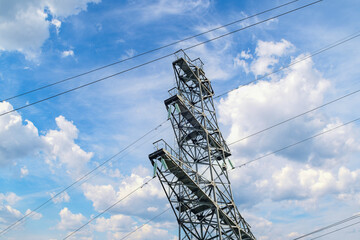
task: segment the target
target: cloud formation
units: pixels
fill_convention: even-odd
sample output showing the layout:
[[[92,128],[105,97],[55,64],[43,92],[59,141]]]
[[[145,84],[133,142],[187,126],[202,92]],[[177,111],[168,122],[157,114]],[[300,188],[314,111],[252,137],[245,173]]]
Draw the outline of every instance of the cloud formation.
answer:
[[[60,230],[73,231],[82,225],[87,220],[85,216],[84,216],[80,213],[74,214],[67,208],[66,207],[62,209],[59,214],[61,219],[59,223],[58,222],[58,227]]]
[[[338,199],[360,190],[359,177],[360,169],[347,166],[351,158],[351,153],[360,151],[358,139],[360,135],[359,129],[354,125],[349,125],[287,150],[260,160],[230,173],[236,199],[242,206],[253,207],[262,202],[270,201],[277,202],[290,201],[303,202],[310,201],[314,203],[319,199],[330,196]],[[275,75],[268,79],[244,86],[232,92],[225,98],[221,100],[218,106],[220,120],[228,129],[227,143],[231,143],[315,107],[322,105],[327,94],[331,88],[331,84],[314,66],[312,59],[308,59],[291,67],[282,73]],[[232,160],[238,165],[316,134],[343,124],[342,120],[336,117],[329,117],[324,111],[318,110],[256,136],[247,139],[230,146],[233,154]],[[274,65],[282,60],[281,57],[287,58],[294,46],[284,39],[279,42],[269,42],[259,41],[254,54],[244,51],[237,56],[242,60],[237,65],[248,66],[244,70],[255,75],[267,73],[272,70]],[[300,55],[290,61],[301,59],[305,56]]]
[[[169,239],[173,240],[178,239],[173,235],[165,228],[166,224],[147,224],[143,225],[141,229],[138,229],[140,225],[143,220],[140,221],[140,224],[135,221],[132,217],[120,214],[115,214],[108,218],[101,217],[97,219],[93,227],[97,232],[107,232],[107,239],[121,239],[133,231],[136,230],[128,239],[145,239],[150,240],[165,239]]]
[[[119,184],[95,185],[88,183],[84,184],[83,190],[85,197],[93,202],[93,206],[96,211],[102,211],[115,202],[123,198],[126,198],[110,211],[117,213],[118,212],[136,215],[148,213],[147,208],[151,208],[157,207],[162,209],[165,202],[165,194],[159,184],[156,180],[151,181],[140,190],[135,192],[128,197],[125,197],[151,178],[148,174],[149,174],[143,167],[139,167],[134,169],[131,175],[124,177]],[[149,202],[149,198],[153,198],[153,201]]]
[[[219,106],[220,121],[231,128],[227,141],[231,143],[246,136],[323,104],[323,100],[331,86],[330,81],[324,78],[313,66],[313,60],[309,59],[293,66],[282,75],[276,76],[270,81],[263,80],[240,88],[230,93],[227,98],[221,100]],[[240,152],[245,155],[254,157],[258,154],[272,151],[289,144],[342,124],[342,121],[336,118],[330,118],[320,111],[315,111],[301,118],[292,121],[258,136],[246,139],[234,145],[234,153]],[[325,136],[326,140],[321,137],[280,153],[279,154],[294,160],[316,163],[320,164],[325,159],[330,159],[341,155],[345,150],[358,149],[356,142],[356,131],[349,126]],[[302,54],[291,61],[296,61],[303,58]]]
[[[63,58],[70,56],[74,57],[72,56],[74,56],[74,51],[72,50],[66,50],[64,51],[63,51],[61,55],[62,55]]]
[[[169,15],[177,15],[186,13],[191,12],[199,12],[203,10],[208,8],[210,4],[210,0],[191,0],[187,1],[171,0],[157,0],[153,1],[147,1],[146,3],[142,1],[133,1],[132,3],[133,7],[133,11],[136,11],[142,19],[147,21],[155,19]]]
[[[0,193],[0,225],[4,224],[6,225],[16,220],[21,217],[22,217],[22,213],[18,210],[13,207],[16,203],[22,199],[22,198],[18,196],[14,193],[13,192],[9,192],[5,194],[4,193]]]
[[[17,51],[23,53],[29,59],[35,59],[41,51],[42,44],[50,37],[49,29],[51,25],[55,26],[58,33],[61,26],[61,19],[74,15],[86,10],[89,3],[98,3],[102,0],[66,0],[62,1],[52,0],[26,0],[14,1],[0,0],[0,51]]]
[[[25,125],[20,114],[15,112],[2,116],[0,120],[0,167],[12,165],[16,167],[17,161],[23,160],[27,157],[45,157],[46,161],[52,169],[64,166],[68,174],[75,177],[82,173],[86,170],[86,165],[92,157],[93,153],[84,151],[75,141],[78,137],[79,131],[73,123],[60,116],[55,119],[57,126],[60,130],[48,130],[44,135],[40,135],[37,129],[31,121],[25,119]],[[0,105],[0,112],[6,112],[13,109],[11,104],[3,101]],[[19,171],[22,177],[24,177],[29,174],[28,168],[23,166]]]
[[[42,146],[43,144],[39,136],[38,130],[31,121],[26,120],[24,125],[21,115],[14,111],[13,113],[5,115],[0,118],[0,167],[13,163],[17,160],[31,155],[34,156]],[[7,102],[0,102],[0,112],[7,112],[13,110],[13,108],[11,104]]]
[[[263,75],[271,72],[274,66],[279,62],[279,58],[288,54],[295,50],[295,46],[288,41],[284,39],[279,42],[271,42],[273,41],[268,42],[259,40],[256,47],[254,56],[248,52],[243,51],[239,54],[238,54],[234,60],[234,64],[238,66],[242,67],[247,74],[251,71],[255,76]],[[253,59],[251,63],[248,62],[249,59]]]

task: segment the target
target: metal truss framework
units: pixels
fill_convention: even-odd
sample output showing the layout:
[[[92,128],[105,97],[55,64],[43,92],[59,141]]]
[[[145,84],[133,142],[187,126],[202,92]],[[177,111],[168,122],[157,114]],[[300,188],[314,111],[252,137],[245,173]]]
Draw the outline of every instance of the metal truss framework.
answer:
[[[240,214],[234,202],[227,170],[227,163],[232,164],[228,158],[231,154],[218,126],[213,99],[214,92],[210,82],[205,75],[202,62],[199,58],[192,61],[182,50],[176,53],[177,59],[173,63],[173,67],[176,78],[176,87],[168,91],[172,96],[164,101],[171,121],[178,145],[175,150],[162,140],[155,142],[156,151],[150,154],[149,158],[154,168],[154,172],[158,177],[179,223],[179,240],[197,239],[201,240],[210,239],[231,239],[254,240],[255,238],[251,232],[250,227]]]

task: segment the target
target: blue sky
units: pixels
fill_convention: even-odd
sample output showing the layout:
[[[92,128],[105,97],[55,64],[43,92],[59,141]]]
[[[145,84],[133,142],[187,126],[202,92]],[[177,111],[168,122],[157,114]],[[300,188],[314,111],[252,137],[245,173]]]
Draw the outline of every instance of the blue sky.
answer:
[[[178,0],[137,1],[93,0],[20,0],[12,1],[0,0],[0,98],[4,99],[164,45],[287,2],[285,1],[246,0],[242,1]],[[170,57],[160,61],[30,107],[0,117],[0,228],[4,228],[35,208],[88,171],[92,169],[165,120],[168,115],[162,101],[168,97],[167,91],[175,85],[171,62],[176,58]],[[333,132],[230,172],[235,200],[240,211],[250,224],[257,239],[293,239],[300,235],[360,212],[360,166],[359,159],[360,124],[356,122]],[[315,5],[187,51],[189,57],[202,59],[207,77],[211,79],[215,93],[220,94],[262,76],[360,30],[358,19],[359,2],[352,0],[325,0]],[[360,88],[358,82],[360,58],[359,39],[355,39],[293,66],[288,69],[236,90],[215,101],[220,127],[229,144],[250,134]],[[171,125],[167,122],[120,155],[106,168],[81,185],[67,191],[25,222],[2,237],[6,239],[62,239],[68,234],[151,177],[152,171],[147,155],[153,151],[152,142],[164,137],[172,145],[174,141]],[[231,160],[237,165],[359,117],[359,96],[357,94],[229,147],[233,154]],[[75,235],[74,239],[119,239],[168,207],[167,200],[156,178],[140,191],[125,200]],[[0,112],[4,112],[103,77],[256,22],[310,2],[301,0],[292,5],[176,45],[28,95],[0,103]],[[177,227],[173,214],[169,211],[132,235],[127,239],[176,239]],[[360,235],[359,227],[355,226],[326,237],[326,239],[358,239]]]

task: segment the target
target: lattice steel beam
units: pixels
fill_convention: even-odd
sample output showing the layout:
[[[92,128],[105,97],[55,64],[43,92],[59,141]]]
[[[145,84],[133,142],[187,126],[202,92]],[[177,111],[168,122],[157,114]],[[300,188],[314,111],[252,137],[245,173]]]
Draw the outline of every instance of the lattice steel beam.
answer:
[[[247,222],[243,219],[234,202],[227,170],[227,160],[231,153],[219,129],[213,99],[214,92],[210,80],[204,75],[203,64],[200,59],[191,60],[183,51],[179,51],[177,59],[173,63],[173,67],[176,78],[176,87],[168,91],[172,96],[164,101],[171,121],[177,142],[176,151],[162,140],[155,142],[156,150],[149,157],[177,219],[179,226],[179,240],[197,239],[201,240],[210,239],[234,239],[251,240],[255,239]]]

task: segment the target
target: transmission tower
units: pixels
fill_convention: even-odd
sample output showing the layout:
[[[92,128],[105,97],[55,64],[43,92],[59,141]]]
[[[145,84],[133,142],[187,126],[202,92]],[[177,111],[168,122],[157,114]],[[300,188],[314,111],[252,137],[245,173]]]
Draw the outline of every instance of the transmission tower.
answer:
[[[219,240],[232,239],[255,240],[249,225],[240,214],[234,202],[226,164],[233,165],[228,158],[231,154],[229,149],[219,129],[213,99],[214,93],[210,81],[205,75],[202,62],[199,58],[192,60],[181,50],[175,54],[177,58],[172,64],[176,78],[176,87],[168,91],[171,97],[164,101],[176,138],[177,146],[173,149],[162,139],[154,143],[156,150],[148,156],[154,168],[154,172],[158,177],[177,219],[179,226],[179,240],[197,239],[202,240],[214,239]]]

